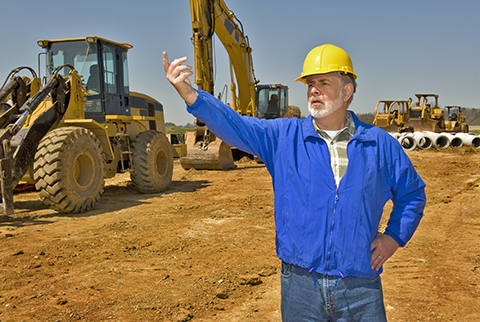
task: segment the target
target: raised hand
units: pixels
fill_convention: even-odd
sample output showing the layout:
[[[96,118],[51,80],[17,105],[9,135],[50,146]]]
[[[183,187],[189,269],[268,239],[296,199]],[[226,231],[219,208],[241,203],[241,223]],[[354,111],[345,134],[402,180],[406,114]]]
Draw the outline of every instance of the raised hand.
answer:
[[[191,105],[197,100],[198,94],[192,86],[190,80],[187,78],[193,74],[192,67],[187,65],[181,65],[187,61],[187,57],[178,58],[169,63],[167,53],[163,51],[163,63],[165,71],[166,76],[169,82],[174,86],[177,91],[187,104]]]

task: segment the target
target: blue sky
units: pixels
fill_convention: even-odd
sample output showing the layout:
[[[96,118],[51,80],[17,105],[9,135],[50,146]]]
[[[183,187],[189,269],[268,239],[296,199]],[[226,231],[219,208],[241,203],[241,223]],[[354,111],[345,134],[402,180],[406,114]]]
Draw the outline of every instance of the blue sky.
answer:
[[[417,93],[432,93],[440,95],[440,106],[451,105],[480,108],[480,2],[472,0],[444,1],[423,0],[381,1],[367,0],[361,1],[343,0],[329,1],[297,0],[224,0],[242,23],[251,45],[256,77],[263,83],[283,83],[290,87],[290,104],[299,106],[304,116],[308,114],[305,84],[292,82],[301,72],[303,61],[309,50],[321,44],[332,43],[345,49],[351,56],[358,79],[358,89],[351,107],[357,113],[373,112],[377,101],[391,99],[405,100]],[[12,68],[27,65],[37,69],[37,56],[41,49],[35,44],[38,39],[72,38],[93,35],[131,44],[135,47],[129,52],[130,89],[152,96],[164,105],[166,121],[182,125],[193,122],[194,118],[185,111],[185,105],[165,78],[162,63],[162,51],[167,51],[170,58],[186,56],[193,65],[193,47],[190,40],[191,32],[189,0],[127,1],[82,0],[10,1],[0,0],[0,72],[1,84]],[[215,47],[217,70],[215,92],[220,92],[225,84],[229,84],[228,59],[222,45],[217,41]]]

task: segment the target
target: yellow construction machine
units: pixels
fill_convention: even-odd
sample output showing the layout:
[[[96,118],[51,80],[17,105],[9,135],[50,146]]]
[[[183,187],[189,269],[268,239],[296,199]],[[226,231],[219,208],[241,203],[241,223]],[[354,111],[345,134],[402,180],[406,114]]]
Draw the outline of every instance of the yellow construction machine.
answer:
[[[406,125],[412,128],[416,131],[421,131],[442,132],[445,128],[444,118],[444,114],[443,110],[439,107],[438,102],[439,95],[435,94],[415,94],[417,101],[414,106],[411,106],[409,115],[409,119]],[[428,101],[430,97],[431,101]]]
[[[458,106],[446,106],[447,111],[447,115],[445,115],[445,110],[439,107],[438,101],[439,95],[435,94],[415,94],[417,101],[415,105],[411,107],[409,115],[409,121],[404,125],[414,129],[414,131],[429,131],[438,133],[445,132],[463,132],[467,133],[469,129],[466,119],[463,114],[462,108]],[[428,102],[430,97],[434,103]],[[450,112],[456,109],[457,113],[452,113]]]
[[[445,117],[445,110],[439,107],[438,100],[440,95],[434,94],[415,94],[417,101],[412,107],[412,98],[407,101],[378,101],[375,110],[375,116],[373,124],[390,132],[403,132],[426,131],[438,133],[445,132],[468,132],[469,128],[461,107],[457,106],[446,106],[447,114]],[[455,109],[456,113],[450,111]],[[381,108],[383,105],[383,114]]]
[[[98,37],[53,40],[39,40],[37,44],[45,50],[47,76],[47,83],[43,86],[33,69],[22,67],[11,71],[0,91],[0,138],[2,143],[0,148],[1,186],[4,212],[10,215],[13,211],[13,189],[22,180],[34,183],[44,204],[61,212],[84,212],[95,206],[103,191],[105,178],[113,177],[116,173],[129,171],[133,186],[141,193],[152,193],[164,191],[171,182],[173,167],[173,149],[166,136],[162,104],[146,95],[129,91],[127,55],[132,46],[125,43],[119,43]],[[15,76],[25,69],[31,70],[32,77]]]
[[[194,50],[195,82],[198,88],[214,94],[213,37],[215,33],[228,53],[230,61],[232,108],[240,114],[262,118],[295,117],[301,117],[301,110],[296,106],[288,106],[288,86],[280,84],[258,85],[259,81],[255,78],[250,45],[248,38],[244,33],[242,24],[228,8],[223,0],[190,0]],[[222,141],[209,131],[204,124],[197,120],[195,120],[196,130],[188,135],[186,139],[187,147],[187,155],[181,158],[181,164],[186,169],[192,168],[201,169],[227,169],[235,167],[230,146]]]
[[[458,132],[469,133],[469,127],[466,120],[466,117],[464,116],[462,107],[458,106],[445,106],[447,113],[445,121],[445,132]]]
[[[409,119],[410,108],[412,99],[406,101],[402,100],[398,100],[392,101],[386,100],[378,101],[376,106],[373,124],[389,132],[404,132],[413,131],[411,128],[405,127],[405,123],[407,123]]]

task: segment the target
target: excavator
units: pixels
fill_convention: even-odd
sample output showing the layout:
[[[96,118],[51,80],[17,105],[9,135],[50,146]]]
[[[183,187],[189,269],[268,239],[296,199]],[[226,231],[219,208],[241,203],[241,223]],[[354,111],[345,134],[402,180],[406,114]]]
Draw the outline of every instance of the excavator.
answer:
[[[38,45],[45,50],[47,77],[45,86],[31,67],[16,68],[8,75],[0,90],[0,178],[3,212],[7,215],[14,213],[13,190],[19,182],[34,183],[41,199],[45,205],[62,213],[82,212],[92,209],[97,203],[103,192],[105,178],[109,178],[120,172],[130,172],[132,185],[139,193],[157,193],[167,189],[171,181],[173,169],[173,148],[166,136],[162,104],[149,96],[129,90],[127,52],[134,46],[124,43],[119,43],[95,36],[90,37],[54,40],[39,40]],[[26,70],[30,72],[32,77],[18,75]]]
[[[214,95],[213,36],[216,34],[227,52],[230,60],[230,68],[231,82],[230,87],[232,103],[231,107],[240,114],[250,116],[269,119],[281,117],[301,117],[301,110],[296,106],[288,105],[288,86],[277,83],[262,85],[255,77],[249,39],[244,33],[243,26],[232,11],[228,8],[223,0],[190,0],[194,53],[195,82],[198,88]],[[184,169],[210,169],[225,170],[235,167],[232,152],[232,147],[218,138],[201,122],[197,119],[195,123],[195,132],[188,133],[186,138],[187,150],[186,156],[180,158],[181,164]]]

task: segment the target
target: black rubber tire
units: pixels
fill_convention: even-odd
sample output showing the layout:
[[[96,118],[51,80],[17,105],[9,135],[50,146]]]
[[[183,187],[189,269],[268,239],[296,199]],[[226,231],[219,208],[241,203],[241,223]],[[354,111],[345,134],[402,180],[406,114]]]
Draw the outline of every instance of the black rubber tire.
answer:
[[[166,136],[162,133],[154,130],[148,130],[137,135],[132,144],[132,167],[130,175],[133,186],[138,192],[147,194],[165,191],[171,183],[173,171],[173,154],[172,147]]]
[[[105,162],[102,156],[102,148],[99,141],[95,135],[87,129],[79,127],[64,127],[50,131],[42,140],[35,155],[34,170],[34,178],[39,195],[44,204],[62,213],[76,213],[88,211],[93,208],[100,198],[104,187]]]

